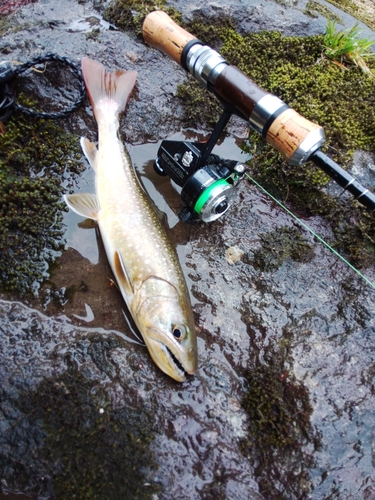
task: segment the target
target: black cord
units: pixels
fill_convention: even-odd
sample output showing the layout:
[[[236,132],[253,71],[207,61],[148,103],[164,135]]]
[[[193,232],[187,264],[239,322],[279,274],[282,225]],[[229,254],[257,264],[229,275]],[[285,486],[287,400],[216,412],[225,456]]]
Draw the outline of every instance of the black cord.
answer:
[[[17,67],[12,71],[15,76],[19,75],[34,66],[49,61],[57,61],[68,65],[77,79],[79,86],[79,95],[74,103],[63,111],[55,112],[39,112],[21,105],[15,102],[14,102],[13,106],[25,114],[39,118],[56,119],[65,117],[74,111],[81,105],[85,98],[86,94],[85,86],[81,72],[73,62],[66,57],[51,53],[49,53],[42,56],[36,57],[29,61]]]

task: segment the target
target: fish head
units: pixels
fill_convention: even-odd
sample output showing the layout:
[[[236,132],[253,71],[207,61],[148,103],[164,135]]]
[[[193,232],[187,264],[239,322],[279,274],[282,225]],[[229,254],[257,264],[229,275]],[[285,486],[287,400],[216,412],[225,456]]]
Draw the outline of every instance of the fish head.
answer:
[[[135,294],[131,307],[133,317],[149,351],[150,355],[157,366],[174,380],[181,382],[185,380],[186,374],[194,374],[197,368],[197,345],[195,327],[189,298],[187,292],[179,293],[177,288],[166,280],[151,276],[147,278]]]

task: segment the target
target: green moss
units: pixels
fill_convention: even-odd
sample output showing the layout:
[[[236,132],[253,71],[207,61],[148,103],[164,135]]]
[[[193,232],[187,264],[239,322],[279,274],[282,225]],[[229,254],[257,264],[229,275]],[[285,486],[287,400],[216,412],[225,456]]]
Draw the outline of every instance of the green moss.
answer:
[[[210,46],[215,47],[222,44],[228,30],[235,30],[235,22],[230,18],[210,18],[208,23],[207,17],[204,14],[197,12],[193,19],[185,23],[181,22],[180,25],[186,30],[200,40],[204,41],[204,43]]]
[[[281,361],[275,359],[273,363],[257,366],[247,374],[248,388],[247,393],[242,402],[244,408],[249,416],[249,437],[241,442],[242,452],[253,461],[260,491],[264,498],[274,498],[280,500],[288,500],[292,498],[306,498],[311,488],[308,471],[313,465],[311,456],[303,449],[303,445],[311,443],[311,450],[319,446],[319,437],[311,424],[310,419],[312,412],[308,391],[303,384],[297,381],[291,372],[286,369]]]
[[[336,240],[332,244],[337,250],[345,255],[349,261],[359,268],[365,268],[375,263],[375,225],[373,213],[366,210],[355,201],[351,199],[332,208],[327,216],[334,221],[332,227]]]
[[[314,255],[312,246],[308,244],[301,234],[296,228],[282,227],[273,232],[264,234],[258,234],[262,241],[262,249],[255,252],[253,260],[251,262],[254,268],[264,271],[270,271],[275,270],[281,266],[285,260],[289,258],[298,262],[309,262]]]
[[[98,383],[87,379],[82,373],[71,370],[53,380],[43,380],[35,393],[24,394],[18,406],[27,417],[31,429],[41,427],[43,440],[39,439],[40,446],[32,451],[34,463],[40,463],[52,482],[53,497],[62,500],[74,499],[79,500],[141,500],[150,499],[159,489],[147,481],[145,470],[155,467],[155,460],[148,447],[153,439],[152,428],[152,416],[141,410],[125,406],[119,409],[112,408],[108,396]],[[102,349],[103,344],[114,341],[101,339],[94,342],[96,351]]]
[[[115,0],[105,10],[103,15],[104,19],[110,22],[123,31],[134,30],[138,36],[141,36],[143,22],[146,15],[155,10],[163,10],[179,24],[181,20],[181,16],[175,8],[170,6],[166,6],[166,0],[145,1],[139,0]]]
[[[250,371],[247,377],[249,387],[246,395],[242,403],[250,417],[250,431],[255,438],[259,448],[273,446],[277,448],[288,448],[295,445],[311,428],[310,419],[312,408],[309,402],[308,393],[305,387],[294,379],[292,375],[282,371],[277,367],[262,365]]]
[[[50,121],[30,119],[15,112],[11,119],[7,121],[5,134],[0,136],[0,283],[2,290],[15,292],[22,294],[37,290],[39,284],[46,276],[48,266],[63,243],[62,210],[65,210],[65,204],[61,203],[64,177],[77,173],[84,168],[80,161],[79,145],[76,137],[68,135]]]

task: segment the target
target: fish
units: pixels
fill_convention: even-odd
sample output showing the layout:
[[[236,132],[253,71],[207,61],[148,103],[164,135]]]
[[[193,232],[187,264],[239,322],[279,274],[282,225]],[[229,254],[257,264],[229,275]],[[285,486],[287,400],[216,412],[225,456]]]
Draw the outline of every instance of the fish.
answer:
[[[95,220],[99,229],[109,263],[121,294],[155,364],[165,373],[178,382],[184,382],[187,374],[192,375],[197,371],[197,339],[189,292],[176,252],[173,248],[155,207],[142,186],[132,165],[130,157],[120,138],[120,117],[125,108],[136,81],[137,73],[133,71],[119,70],[109,72],[100,62],[84,57],[81,62],[82,73],[93,112],[98,128],[98,146],[83,136],[80,142],[85,155],[95,172],[95,193],[65,194],[64,199],[69,208],[83,217]]]

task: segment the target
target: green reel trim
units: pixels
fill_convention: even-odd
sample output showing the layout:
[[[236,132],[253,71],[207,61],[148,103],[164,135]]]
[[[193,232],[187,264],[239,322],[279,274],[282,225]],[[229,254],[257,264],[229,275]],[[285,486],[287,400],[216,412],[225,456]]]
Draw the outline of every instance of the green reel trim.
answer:
[[[227,181],[223,179],[219,179],[212,184],[206,189],[203,191],[196,202],[194,207],[194,211],[200,215],[202,209],[209,199],[211,195],[213,189],[217,188],[218,186],[225,185],[229,186],[230,185]]]

